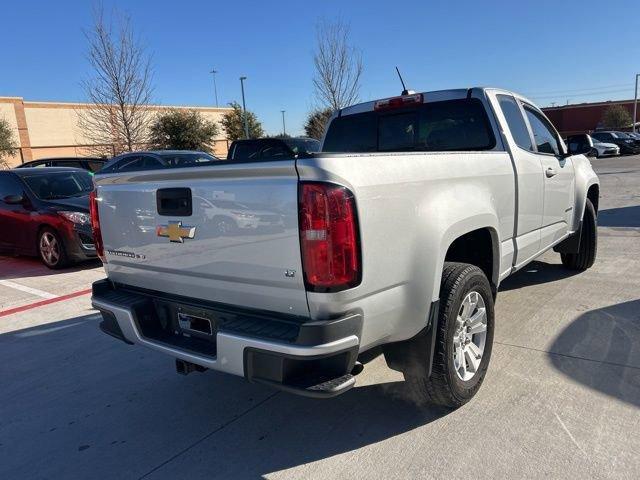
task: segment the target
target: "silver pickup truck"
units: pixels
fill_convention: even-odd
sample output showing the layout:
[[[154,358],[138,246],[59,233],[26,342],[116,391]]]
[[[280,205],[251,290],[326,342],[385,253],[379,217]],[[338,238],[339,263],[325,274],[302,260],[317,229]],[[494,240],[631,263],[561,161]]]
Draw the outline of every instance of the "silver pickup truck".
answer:
[[[585,270],[593,264],[596,254],[599,182],[584,154],[591,147],[574,143],[570,152],[543,113],[527,99],[510,92],[487,87],[410,94],[360,104],[337,111],[328,125],[320,153],[302,156],[277,156],[257,161],[221,162],[217,165],[96,175],[91,207],[96,245],[109,278],[93,284],[93,305],[103,314],[102,330],[130,344],[139,344],[175,357],[179,373],[214,369],[302,395],[328,397],[348,391],[363,368],[359,360],[380,350],[391,368],[402,372],[415,391],[428,401],[452,407],[463,405],[477,392],[488,368],[494,332],[494,304],[501,281],[547,250],[555,248],[567,269]]]

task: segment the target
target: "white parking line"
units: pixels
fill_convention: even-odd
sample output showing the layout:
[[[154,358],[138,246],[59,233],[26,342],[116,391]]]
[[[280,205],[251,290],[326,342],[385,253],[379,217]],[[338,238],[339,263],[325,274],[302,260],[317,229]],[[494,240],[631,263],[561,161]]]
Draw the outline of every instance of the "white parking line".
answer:
[[[42,298],[49,299],[57,298],[59,295],[52,294],[44,291],[29,287],[7,280],[0,280],[0,284],[5,286],[11,288],[27,293],[38,296]]]

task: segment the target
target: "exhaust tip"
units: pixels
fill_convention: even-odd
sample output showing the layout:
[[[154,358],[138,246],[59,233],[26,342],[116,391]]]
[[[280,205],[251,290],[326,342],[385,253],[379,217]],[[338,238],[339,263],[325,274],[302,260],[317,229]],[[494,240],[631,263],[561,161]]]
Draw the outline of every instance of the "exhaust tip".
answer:
[[[176,359],[176,373],[183,375],[187,375],[193,372],[203,372],[207,370],[207,368],[193,363],[178,359]]]

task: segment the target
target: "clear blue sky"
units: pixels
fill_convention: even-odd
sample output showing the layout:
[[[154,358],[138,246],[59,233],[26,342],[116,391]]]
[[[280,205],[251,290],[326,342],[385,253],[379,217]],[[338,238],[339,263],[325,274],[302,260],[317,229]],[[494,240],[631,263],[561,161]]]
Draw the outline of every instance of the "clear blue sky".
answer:
[[[640,72],[640,1],[465,1],[456,2],[408,1],[232,1],[103,1],[107,12],[114,6],[128,13],[139,35],[154,58],[156,97],[160,104],[210,105],[214,102],[210,68],[219,69],[218,88],[221,104],[240,99],[239,75],[246,75],[247,108],[255,111],[270,135],[281,132],[281,109],[286,110],[288,133],[301,134],[305,115],[313,106],[312,84],[315,26],[319,18],[338,18],[351,25],[353,44],[362,51],[365,69],[360,97],[365,100],[399,94],[401,89],[393,68],[399,65],[410,88],[420,91],[477,85],[500,86],[521,92],[542,104],[633,98],[634,74]],[[0,96],[21,96],[29,100],[82,101],[83,95],[79,82],[88,72],[82,29],[91,26],[90,1],[12,1],[7,22],[3,22],[0,39],[3,49],[0,78]]]

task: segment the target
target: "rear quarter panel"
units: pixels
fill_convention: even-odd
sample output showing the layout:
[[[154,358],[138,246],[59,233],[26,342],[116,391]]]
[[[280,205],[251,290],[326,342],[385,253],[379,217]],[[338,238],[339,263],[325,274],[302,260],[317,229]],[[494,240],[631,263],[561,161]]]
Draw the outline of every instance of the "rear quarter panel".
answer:
[[[300,179],[332,182],[346,186],[354,193],[359,221],[363,266],[362,283],[355,288],[335,293],[307,293],[311,318],[320,319],[350,311],[360,312],[365,317],[361,348],[365,349],[378,344],[410,338],[426,325],[429,305],[438,298],[443,263],[448,247],[459,236],[479,228],[489,227],[498,244],[496,258],[500,258],[500,242],[508,242],[513,234],[515,196],[512,164],[507,152],[488,152],[357,154],[322,154],[314,158],[299,160],[297,164]]]

